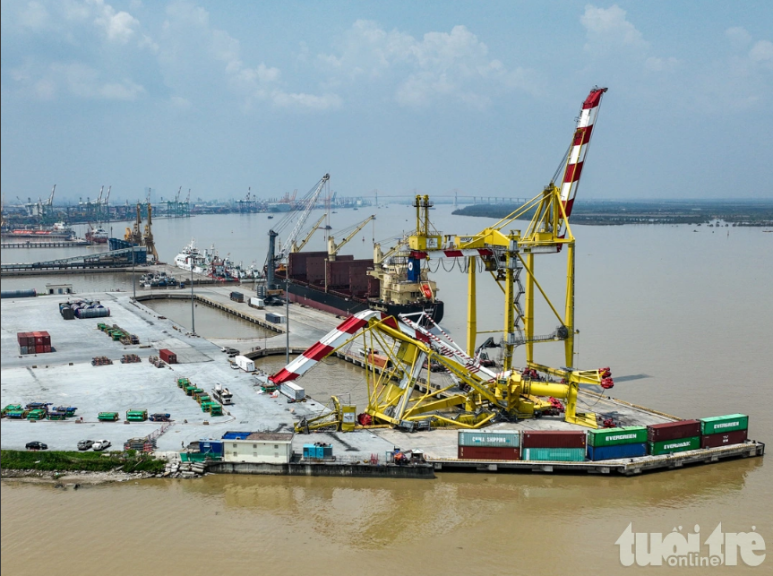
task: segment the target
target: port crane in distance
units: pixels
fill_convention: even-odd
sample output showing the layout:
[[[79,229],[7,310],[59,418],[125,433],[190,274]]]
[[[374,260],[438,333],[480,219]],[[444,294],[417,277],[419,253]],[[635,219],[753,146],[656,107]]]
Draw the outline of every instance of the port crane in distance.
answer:
[[[358,419],[362,425],[389,425],[406,429],[443,425],[478,428],[499,414],[517,418],[537,417],[555,408],[548,399],[559,398],[565,401],[565,421],[593,428],[598,426],[595,414],[577,412],[577,397],[580,385],[610,388],[613,384],[610,369],[582,370],[574,369],[574,265],[575,241],[569,221],[588,147],[604,88],[593,88],[583,104],[567,156],[549,185],[537,196],[497,223],[475,234],[444,236],[432,228],[429,218],[430,202],[428,196],[416,196],[416,232],[407,238],[411,259],[417,263],[442,258],[463,258],[467,261],[468,290],[467,351],[458,345],[437,325],[430,331],[421,319],[383,317],[376,311],[364,311],[356,314],[271,378],[275,385],[298,378],[320,360],[349,345],[360,336],[372,339],[369,348],[382,350],[390,358],[390,368],[368,379],[368,408]],[[503,338],[503,369],[496,373],[481,365],[475,354],[477,331],[476,271],[479,263],[491,274],[505,295]],[[560,253],[564,248],[567,255],[565,305],[561,315],[547,296],[535,275],[535,255]],[[428,370],[424,396],[413,393],[422,369],[432,361],[444,366],[454,377],[455,385],[432,391]],[[560,323],[555,333],[545,336],[535,336],[534,300],[537,293],[542,295]],[[537,363],[534,358],[534,344],[555,341],[564,342],[565,366],[557,368]],[[513,369],[513,350],[520,345],[526,346],[526,367],[522,370]],[[532,210],[533,216],[525,231],[505,229],[510,224]],[[441,415],[442,411],[461,410],[454,416]],[[519,300],[522,294],[526,297],[523,306]],[[560,171],[560,186],[555,184]]]

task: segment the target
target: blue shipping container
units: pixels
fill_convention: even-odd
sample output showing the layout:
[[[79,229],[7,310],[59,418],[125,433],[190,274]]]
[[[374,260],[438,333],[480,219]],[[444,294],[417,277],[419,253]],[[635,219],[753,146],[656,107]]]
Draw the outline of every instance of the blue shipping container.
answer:
[[[647,455],[647,443],[637,443],[633,444],[629,444],[595,447],[588,445],[587,450],[588,459],[594,461],[640,457]]]
[[[312,444],[307,444],[303,446],[303,458],[305,459],[316,458],[316,446]]]
[[[332,445],[330,445],[322,447],[322,457],[325,458],[331,458],[333,455],[333,449]]]
[[[199,443],[199,453],[210,453],[215,454],[222,455],[224,450],[224,445],[222,441],[202,440]]]

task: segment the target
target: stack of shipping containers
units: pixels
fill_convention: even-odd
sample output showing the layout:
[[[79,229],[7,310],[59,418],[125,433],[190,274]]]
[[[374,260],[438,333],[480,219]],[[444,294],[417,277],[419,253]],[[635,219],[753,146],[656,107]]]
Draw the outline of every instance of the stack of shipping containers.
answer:
[[[595,429],[588,430],[587,445],[587,453],[589,460],[593,461],[640,457],[647,455],[648,430],[643,426],[636,427],[630,427]]]
[[[704,418],[700,420],[701,424],[701,448],[713,448],[727,445],[744,443],[747,439],[749,417],[747,415],[739,414],[732,414],[732,415]]]
[[[486,431],[462,430],[458,433],[458,459],[488,460],[521,460],[520,443],[520,433],[516,431]]]
[[[51,346],[51,338],[47,331],[39,332],[21,332],[17,333],[17,341],[19,345],[20,354],[36,354],[49,353],[52,351]]]
[[[672,422],[648,426],[649,453],[652,455],[661,455],[691,450],[699,449],[701,445],[701,423],[697,420],[684,420],[682,421]]]
[[[536,461],[558,461],[581,462],[586,459],[586,431],[524,431],[522,438],[522,454],[523,460]]]

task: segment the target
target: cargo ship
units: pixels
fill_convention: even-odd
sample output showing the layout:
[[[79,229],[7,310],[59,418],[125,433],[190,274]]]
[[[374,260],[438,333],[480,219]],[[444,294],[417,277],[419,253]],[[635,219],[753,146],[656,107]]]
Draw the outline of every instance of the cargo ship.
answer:
[[[420,261],[411,259],[408,255],[392,254],[396,249],[390,250],[385,257],[377,243],[374,248],[374,258],[356,260],[350,255],[332,254],[328,251],[289,253],[287,266],[276,270],[277,284],[282,287],[286,278],[290,301],[338,315],[350,315],[368,309],[381,311],[391,316],[424,312],[436,322],[441,322],[444,312],[444,303],[437,298],[438,289],[436,283],[428,278],[427,270],[421,268]]]
[[[4,229],[2,232],[2,238],[33,238],[47,240],[69,240],[75,237],[74,231],[63,223],[59,222],[50,227],[26,228]]]

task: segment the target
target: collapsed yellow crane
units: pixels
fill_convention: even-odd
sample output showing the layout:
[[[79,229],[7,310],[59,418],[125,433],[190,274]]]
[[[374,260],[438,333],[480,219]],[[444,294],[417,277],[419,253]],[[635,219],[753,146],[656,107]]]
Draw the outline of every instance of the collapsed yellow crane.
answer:
[[[429,196],[416,196],[416,232],[408,238],[411,266],[435,258],[463,258],[467,260],[468,292],[467,346],[465,350],[423,313],[384,318],[376,311],[362,311],[346,321],[270,379],[277,385],[300,377],[317,362],[352,343],[362,332],[366,350],[380,349],[390,360],[378,376],[367,370],[368,406],[358,419],[360,425],[386,425],[409,429],[442,425],[477,428],[499,415],[509,418],[533,418],[555,408],[554,399],[564,399],[566,422],[597,428],[596,414],[576,410],[580,385],[594,385],[609,389],[613,384],[609,369],[583,370],[574,369],[574,292],[575,240],[568,222],[604,88],[594,88],[585,100],[564,165],[560,187],[553,182],[528,203],[495,224],[475,234],[444,236],[432,228],[429,218]],[[502,371],[495,373],[482,366],[475,356],[477,329],[476,270],[480,261],[491,274],[505,295]],[[565,248],[567,253],[566,286],[563,314],[553,305],[535,275],[535,255],[558,253]],[[557,369],[534,361],[534,343],[564,341],[565,366]],[[537,292],[542,295],[560,324],[551,335],[535,335],[534,303]],[[423,381],[419,375],[434,362],[442,366],[451,374],[454,383],[433,391],[429,368]],[[513,350],[522,344],[526,349],[526,366],[522,371],[513,368]],[[530,211],[534,213],[525,231],[503,229]],[[525,287],[520,277],[525,273]],[[519,302],[523,292],[525,303]]]

